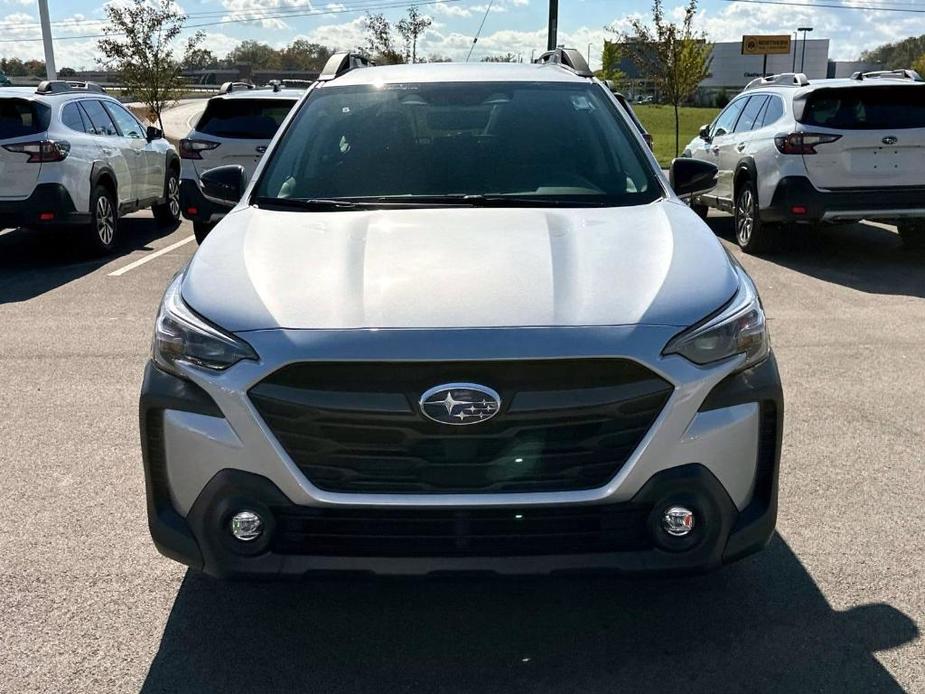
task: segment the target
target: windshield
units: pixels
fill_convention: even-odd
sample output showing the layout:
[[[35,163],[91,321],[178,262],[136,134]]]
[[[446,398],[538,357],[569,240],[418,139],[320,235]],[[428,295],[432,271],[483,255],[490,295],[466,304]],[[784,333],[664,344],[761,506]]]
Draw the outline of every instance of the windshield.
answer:
[[[465,197],[486,199],[502,196],[531,204],[561,204],[634,205],[653,201],[663,193],[631,129],[601,88],[595,84],[489,83],[433,83],[315,88],[276,147],[255,190],[258,203],[282,199],[394,199],[408,203]]]
[[[267,140],[271,139],[295,103],[293,100],[275,99],[215,99],[210,102],[196,126],[198,132],[218,137]]]

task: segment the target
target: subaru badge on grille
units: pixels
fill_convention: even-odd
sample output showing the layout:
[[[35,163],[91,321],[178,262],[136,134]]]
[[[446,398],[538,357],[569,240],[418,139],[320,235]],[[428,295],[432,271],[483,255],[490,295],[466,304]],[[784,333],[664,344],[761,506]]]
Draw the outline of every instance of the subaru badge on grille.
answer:
[[[499,413],[501,402],[500,394],[490,388],[472,383],[453,383],[437,386],[426,391],[419,400],[420,408],[425,417],[442,424],[457,425],[468,425],[487,421]]]

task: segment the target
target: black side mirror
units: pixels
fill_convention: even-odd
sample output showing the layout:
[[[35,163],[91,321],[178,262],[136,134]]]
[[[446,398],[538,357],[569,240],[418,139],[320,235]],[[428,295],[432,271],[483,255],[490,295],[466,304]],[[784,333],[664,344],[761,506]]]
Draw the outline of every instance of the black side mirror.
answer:
[[[247,176],[243,167],[239,165],[227,165],[208,170],[201,175],[202,190],[205,197],[233,206],[239,202],[247,185]]]
[[[150,142],[159,139],[163,138],[163,133],[160,129],[153,126],[147,126],[146,131],[146,139]]]
[[[702,125],[699,131],[699,136],[703,141],[709,142],[711,138],[710,137],[710,125]]]
[[[669,178],[670,184],[676,195],[683,198],[708,192],[717,186],[718,167],[711,163],[700,160],[688,158],[676,158],[671,163],[669,171]]]

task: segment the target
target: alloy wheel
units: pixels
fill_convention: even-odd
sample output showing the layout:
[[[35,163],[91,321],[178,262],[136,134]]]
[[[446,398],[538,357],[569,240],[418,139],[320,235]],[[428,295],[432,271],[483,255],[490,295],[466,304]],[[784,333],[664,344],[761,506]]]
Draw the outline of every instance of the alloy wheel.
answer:
[[[97,199],[96,208],[96,227],[98,236],[100,240],[105,246],[109,246],[112,242],[115,230],[115,223],[112,205],[109,199],[105,196],[101,196]]]
[[[736,224],[736,235],[738,243],[742,246],[746,246],[750,241],[754,227],[754,214],[753,195],[751,189],[747,188],[740,195],[737,207],[735,220]]]
[[[170,214],[176,219],[178,219],[180,215],[180,196],[178,180],[175,176],[170,176],[168,180],[168,199]]]

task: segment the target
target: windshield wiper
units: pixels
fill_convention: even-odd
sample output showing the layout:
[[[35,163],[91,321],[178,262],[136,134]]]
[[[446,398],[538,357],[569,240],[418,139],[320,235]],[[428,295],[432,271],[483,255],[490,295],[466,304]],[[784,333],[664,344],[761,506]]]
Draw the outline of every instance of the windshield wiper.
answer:
[[[402,202],[408,205],[455,205],[477,207],[596,207],[609,205],[609,201],[598,198],[580,199],[567,199],[551,197],[498,194],[446,194],[439,195],[381,196],[377,197],[361,198],[365,201],[372,200],[382,203]]]
[[[314,198],[289,198],[257,197],[254,202],[260,207],[283,209],[295,209],[319,211],[347,210],[362,207],[375,207],[375,204],[363,203],[350,200]]]

